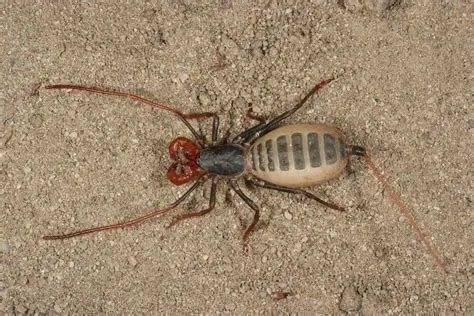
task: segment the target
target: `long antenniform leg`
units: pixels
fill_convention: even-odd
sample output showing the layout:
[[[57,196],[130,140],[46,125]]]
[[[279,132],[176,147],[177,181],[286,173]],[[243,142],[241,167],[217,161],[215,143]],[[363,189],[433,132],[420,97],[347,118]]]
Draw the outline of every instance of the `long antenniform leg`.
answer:
[[[248,206],[254,210],[254,215],[252,223],[247,227],[244,233],[243,237],[244,249],[246,248],[247,242],[247,241],[249,237],[256,225],[259,220],[260,209],[250,198],[246,196],[243,192],[238,186],[236,180],[229,180],[228,183],[229,187],[236,192],[239,196]]]
[[[45,89],[67,89],[85,91],[98,94],[109,95],[127,98],[146,104],[150,105],[156,108],[164,110],[170,112],[180,119],[184,123],[194,136],[199,145],[202,147],[204,144],[203,136],[194,129],[189,122],[188,119],[196,119],[212,117],[218,120],[216,113],[210,112],[205,112],[193,114],[184,114],[179,111],[172,108],[164,105],[144,98],[130,93],[100,89],[92,87],[88,87],[77,85],[59,84],[57,85],[51,85],[45,86]]]
[[[360,154],[364,159],[368,166],[381,183],[388,194],[392,200],[399,208],[403,216],[408,220],[411,225],[413,230],[417,236],[423,243],[425,247],[432,257],[436,263],[445,273],[449,273],[448,269],[441,259],[439,254],[435,248],[427,238],[421,230],[419,226],[413,216],[402,202],[399,196],[398,196],[382,174],[375,166],[367,152],[364,152]]]
[[[327,84],[334,80],[334,78],[329,79],[321,81],[312,88],[306,96],[291,109],[283,113],[272,120],[269,123],[265,124],[262,123],[255,126],[235,137],[233,141],[235,143],[251,143],[253,139],[272,130],[278,126],[280,122],[289,117],[293,114],[304,105],[307,100],[320,89]]]
[[[202,216],[208,213],[214,209],[215,207],[216,201],[217,181],[217,177],[212,178],[212,183],[210,195],[209,205],[206,209],[196,212],[185,213],[177,216],[173,218],[173,220],[167,226],[167,228],[170,228],[182,220],[194,217]]]
[[[342,212],[346,210],[341,207],[331,203],[325,201],[317,197],[311,193],[307,191],[301,189],[286,187],[278,185],[273,184],[259,179],[258,180],[254,178],[251,178],[245,181],[255,186],[256,186],[268,189],[284,192],[296,194],[301,194],[305,196],[310,199],[314,200],[329,208]]]
[[[181,197],[169,206],[165,208],[156,210],[154,211],[134,219],[119,223],[115,224],[108,225],[90,228],[66,234],[60,235],[52,235],[44,236],[43,239],[48,240],[64,239],[86,234],[94,232],[108,230],[112,229],[129,227],[140,223],[157,216],[168,212],[174,209],[188,197],[196,188],[203,183],[199,180],[194,183],[192,187],[187,190]]]

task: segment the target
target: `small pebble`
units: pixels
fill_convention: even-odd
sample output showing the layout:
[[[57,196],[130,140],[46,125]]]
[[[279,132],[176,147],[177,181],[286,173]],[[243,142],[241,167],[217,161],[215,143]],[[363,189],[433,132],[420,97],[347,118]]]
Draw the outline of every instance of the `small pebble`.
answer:
[[[397,4],[397,0],[342,0],[338,2],[343,5],[343,7],[350,11],[360,11],[365,10],[379,14],[381,14],[390,9]]]
[[[291,220],[292,219],[292,215],[289,211],[285,211],[284,213],[284,217],[288,220]]]
[[[32,126],[32,127],[37,128],[41,127],[43,122],[43,116],[41,114],[37,113],[31,116],[29,121]]]
[[[383,249],[379,248],[378,247],[375,251],[375,255],[377,258],[381,258],[384,254]]]
[[[226,256],[222,258],[222,261],[225,263],[230,264],[232,263],[232,259],[231,261],[230,257]]]
[[[397,0],[365,0],[365,5],[368,10],[381,14],[386,11],[387,11],[397,3]]]
[[[26,283],[27,285],[29,281],[28,278],[24,277],[20,277],[17,282],[22,286],[26,285]]]
[[[288,288],[288,284],[284,282],[279,282],[278,285],[279,288],[284,289]]]
[[[133,256],[128,256],[127,261],[128,259],[128,263],[132,266],[136,266],[138,263],[135,257]]]
[[[427,99],[426,104],[430,105],[434,104],[437,100],[437,97],[435,96],[431,96],[431,97]]]
[[[0,304],[7,299],[8,295],[8,290],[6,289],[2,290],[0,292]]]
[[[300,243],[296,243],[294,246],[293,251],[296,252],[300,252],[302,249],[302,244]]]
[[[198,100],[201,105],[202,106],[206,108],[211,103],[211,99],[208,93],[204,91],[201,91],[198,96]]]
[[[0,244],[0,251],[3,253],[7,253],[9,249],[9,246],[7,241],[2,241]]]
[[[232,311],[236,309],[236,305],[233,303],[231,302],[225,305],[225,310],[230,311]]]
[[[279,53],[278,49],[274,47],[270,47],[269,52],[270,56],[273,57],[277,57]]]
[[[178,75],[179,76],[179,80],[183,83],[189,78],[189,75],[186,73],[183,72]]]
[[[77,132],[71,132],[69,135],[70,138],[77,138],[78,135]]]
[[[56,303],[54,306],[54,310],[55,312],[60,314],[61,312],[62,314],[62,310],[60,306],[58,306],[60,305]]]
[[[360,309],[362,304],[362,298],[355,290],[352,286],[349,286],[344,289],[339,306],[340,309],[345,312],[356,311]]]
[[[238,97],[233,101],[233,105],[237,108],[239,109],[243,109],[247,104],[247,103],[243,97],[240,96]]]
[[[15,307],[15,311],[19,314],[26,314],[27,310],[28,312],[27,308],[20,304],[21,305],[16,305]]]

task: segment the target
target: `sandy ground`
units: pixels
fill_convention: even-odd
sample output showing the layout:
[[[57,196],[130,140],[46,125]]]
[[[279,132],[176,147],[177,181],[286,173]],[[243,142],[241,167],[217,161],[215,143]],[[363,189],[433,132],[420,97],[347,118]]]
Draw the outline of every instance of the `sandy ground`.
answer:
[[[1,311],[8,314],[170,313],[235,314],[251,313],[345,314],[473,314],[473,166],[472,1],[398,1],[389,9],[358,5],[359,1],[302,1],[297,4],[280,4],[286,1],[188,1],[136,2],[94,1],[72,4],[56,1],[1,1],[1,47],[0,160],[2,247]],[[62,241],[43,241],[42,236],[125,220],[171,203],[187,188],[174,186],[167,180],[168,144],[177,135],[191,136],[184,126],[169,114],[121,98],[43,89],[46,84],[75,83],[138,93],[186,112],[215,111],[221,116],[221,137],[240,132],[253,124],[243,117],[250,106],[259,114],[272,118],[295,104],[317,81],[334,76],[338,77],[287,122],[326,122],[344,131],[349,142],[367,147],[439,251],[450,272],[446,275],[434,262],[362,160],[353,159],[350,167],[337,179],[309,190],[321,197],[347,207],[347,214],[340,214],[304,198],[281,193],[243,188],[262,208],[262,219],[250,240],[248,254],[243,253],[241,236],[253,213],[237,196],[226,198],[226,187],[220,185],[216,210],[206,216],[183,222],[169,230],[164,227],[175,214],[206,206],[209,188],[197,191],[188,202],[173,213],[132,228],[98,233]],[[272,292],[292,292],[291,296],[279,301],[272,300]],[[209,123],[202,123],[202,130],[209,133]]]

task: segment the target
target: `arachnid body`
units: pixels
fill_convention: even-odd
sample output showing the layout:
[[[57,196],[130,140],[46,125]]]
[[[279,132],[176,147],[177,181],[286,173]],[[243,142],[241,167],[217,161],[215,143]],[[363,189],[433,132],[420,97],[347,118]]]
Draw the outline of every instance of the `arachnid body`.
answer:
[[[209,205],[205,209],[176,216],[167,227],[171,227],[182,220],[207,214],[215,208],[218,181],[225,181],[228,185],[254,212],[253,220],[243,234],[244,247],[259,218],[260,209],[239,187],[237,182],[242,179],[253,186],[303,195],[337,211],[345,211],[341,207],[325,201],[300,188],[318,184],[337,177],[345,167],[351,155],[362,156],[376,175],[412,225],[415,232],[425,245],[440,267],[448,271],[434,249],[421,232],[413,218],[376,168],[363,147],[346,145],[342,134],[336,128],[323,124],[303,124],[281,125],[282,121],[289,117],[304,105],[307,100],[322,87],[334,79],[320,81],[300,102],[292,108],[268,122],[263,121],[236,136],[228,143],[218,143],[219,119],[216,113],[206,112],[191,114],[184,114],[169,107],[132,94],[74,85],[49,85],[45,89],[69,89],[129,98],[172,113],[185,124],[194,137],[194,141],[185,137],[177,137],[169,144],[169,154],[173,162],[167,173],[168,178],[175,186],[195,181],[193,185],[177,200],[168,207],[154,211],[137,218],[120,223],[86,229],[63,235],[44,236],[44,239],[63,239],[98,231],[131,226],[172,210],[185,200],[194,190],[207,181],[211,182]],[[205,137],[194,129],[189,120],[213,117],[211,141],[206,143]]]

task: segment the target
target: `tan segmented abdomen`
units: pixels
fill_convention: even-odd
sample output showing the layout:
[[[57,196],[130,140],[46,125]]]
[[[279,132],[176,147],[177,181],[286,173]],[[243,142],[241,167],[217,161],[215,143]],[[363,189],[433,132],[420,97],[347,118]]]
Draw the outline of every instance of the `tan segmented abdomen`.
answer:
[[[255,141],[248,152],[248,160],[251,167],[251,173],[261,179],[275,184],[295,188],[315,185],[329,180],[339,175],[347,164],[348,158],[342,134],[336,128],[323,124],[297,124],[282,126],[264,135]]]

